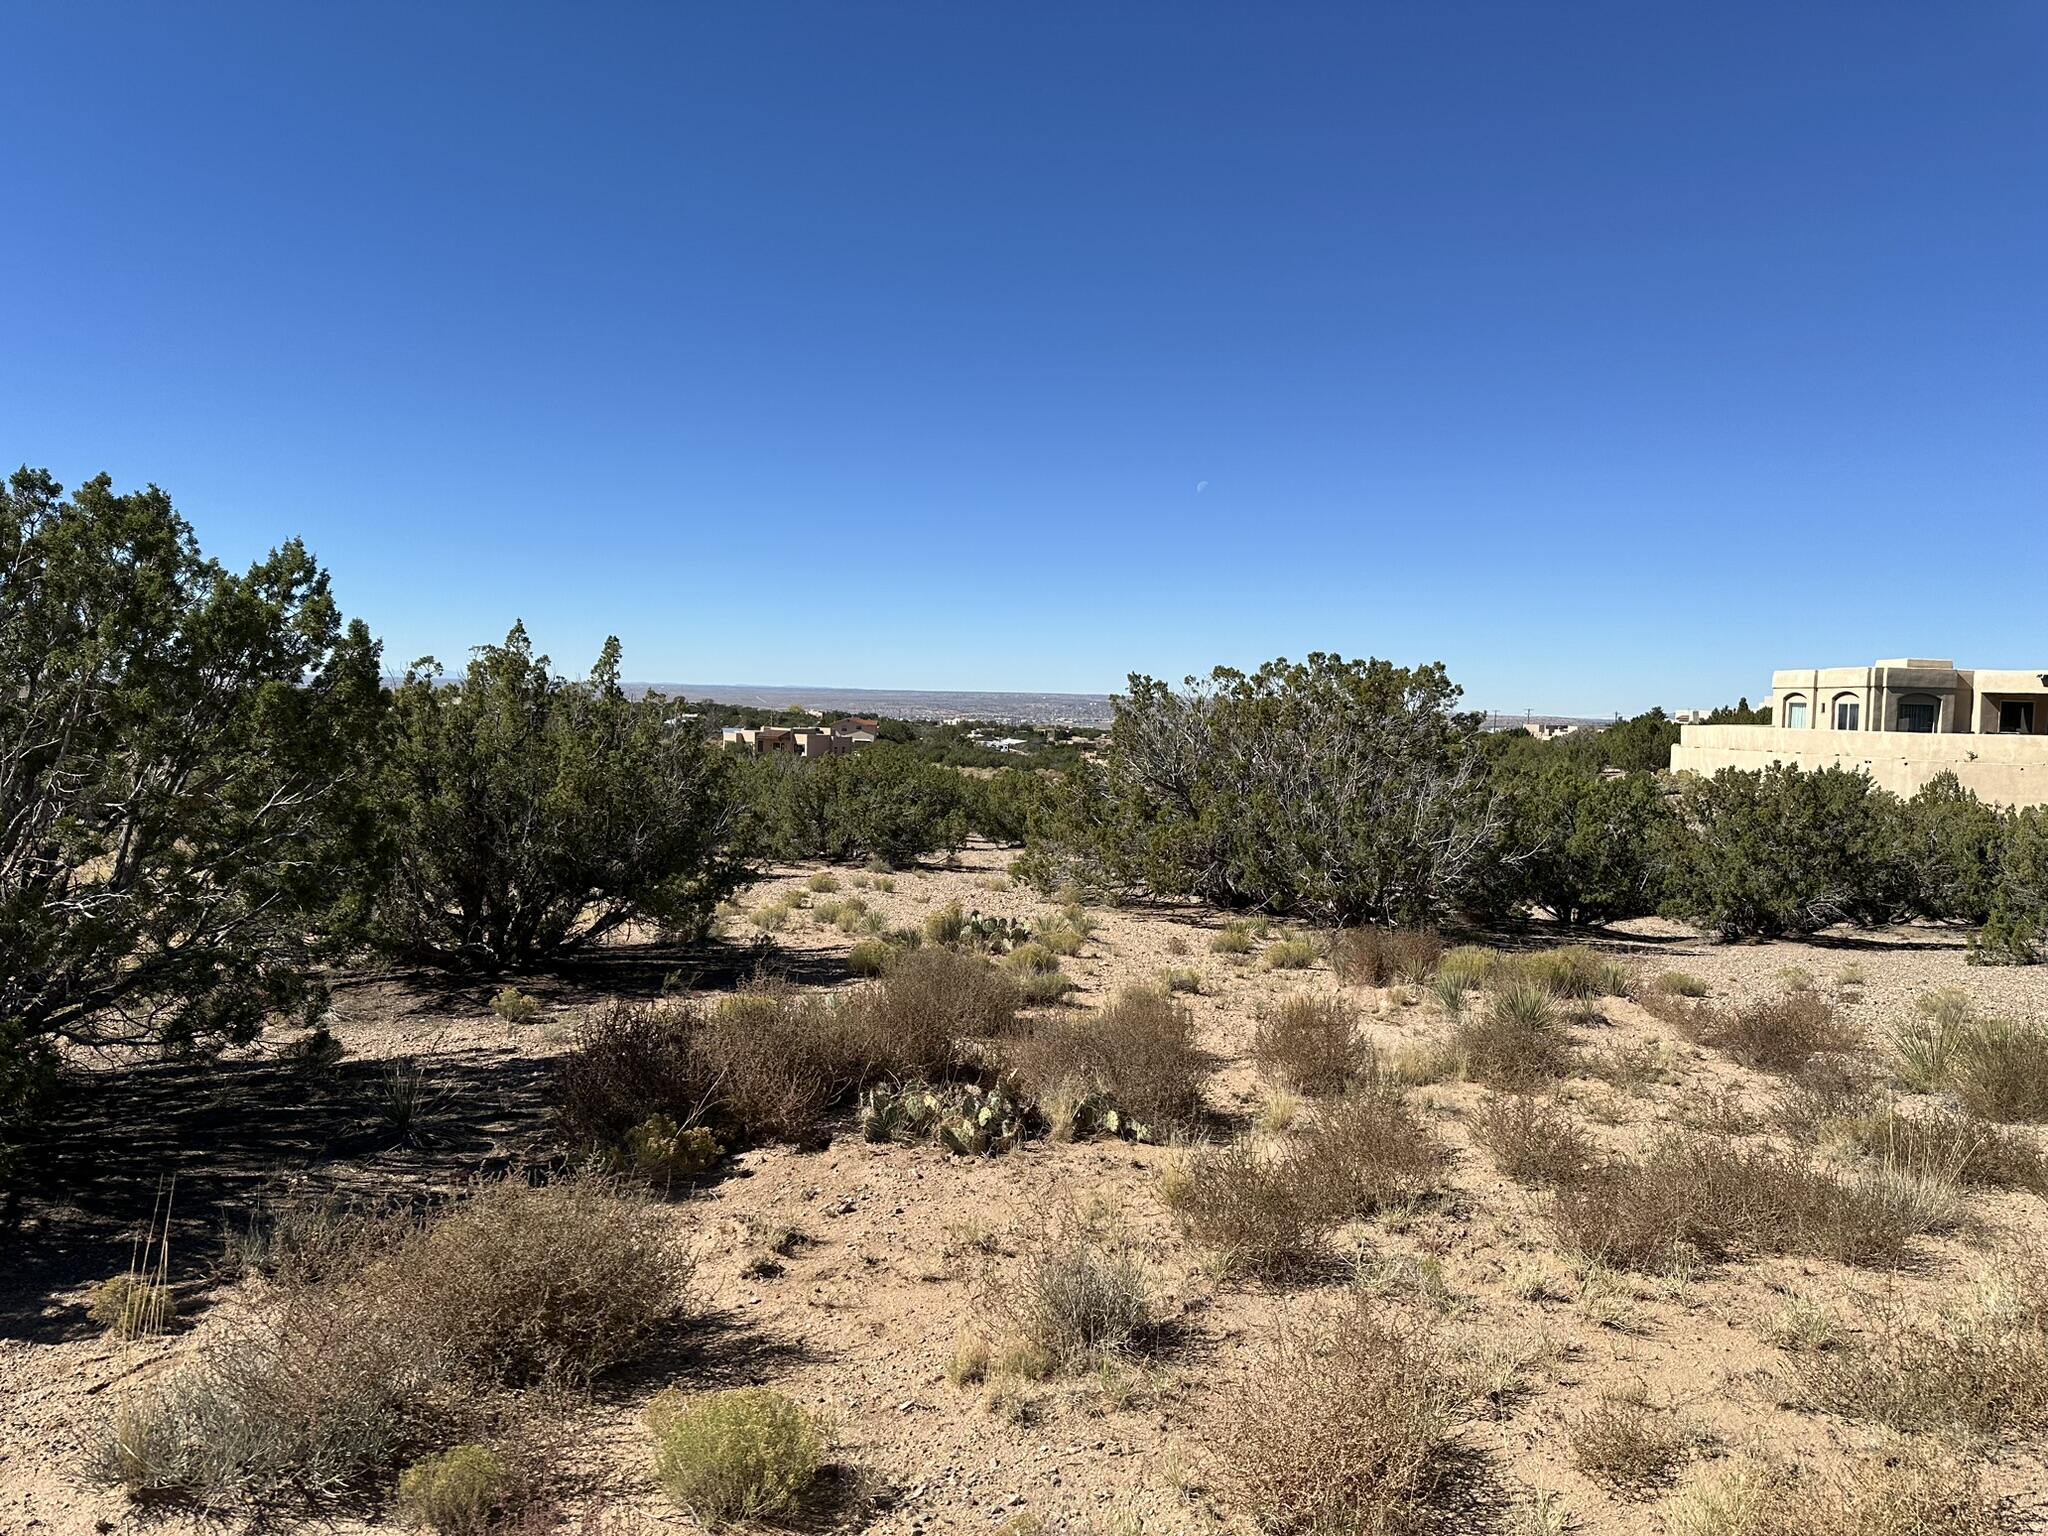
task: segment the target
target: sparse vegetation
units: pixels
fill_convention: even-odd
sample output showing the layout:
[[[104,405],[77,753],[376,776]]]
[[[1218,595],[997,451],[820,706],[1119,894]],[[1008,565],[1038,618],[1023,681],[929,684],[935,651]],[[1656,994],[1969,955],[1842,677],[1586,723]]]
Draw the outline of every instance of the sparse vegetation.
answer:
[[[1474,1140],[1488,1151],[1504,1174],[1522,1184],[1572,1187],[1589,1177],[1596,1165],[1596,1148],[1589,1137],[1562,1107],[1527,1095],[1493,1094],[1473,1113],[1471,1124]]]
[[[1262,1009],[1252,1041],[1252,1056],[1269,1080],[1303,1093],[1320,1096],[1338,1093],[1372,1070],[1372,1050],[1360,1031],[1357,1010],[1343,997],[1296,992]]]
[[[1383,986],[1396,981],[1423,985],[1433,977],[1445,946],[1435,929],[1365,926],[1340,929],[1327,941],[1331,967],[1346,984]]]
[[[655,1443],[653,1473],[657,1486],[679,1506],[715,1527],[758,1521],[783,1521],[801,1513],[814,1488],[829,1444],[824,1428],[815,1417],[787,1395],[765,1387],[746,1387],[690,1395],[673,1389],[656,1398],[647,1411],[647,1421]]]
[[[1533,982],[1516,981],[1487,997],[1483,1010],[1467,1012],[1456,1021],[1450,1034],[1450,1049],[1474,1080],[1499,1089],[1525,1089],[1561,1075],[1571,1063],[1571,1048],[1550,992]]]
[[[1453,1442],[1458,1406],[1451,1384],[1454,1375],[1433,1333],[1411,1320],[1384,1318],[1356,1303],[1329,1314],[1298,1314],[1281,1325],[1251,1377],[1227,1403],[1215,1440],[1232,1488],[1268,1529],[1387,1536],[1426,1529],[1432,1505],[1449,1490],[1455,1467]]]

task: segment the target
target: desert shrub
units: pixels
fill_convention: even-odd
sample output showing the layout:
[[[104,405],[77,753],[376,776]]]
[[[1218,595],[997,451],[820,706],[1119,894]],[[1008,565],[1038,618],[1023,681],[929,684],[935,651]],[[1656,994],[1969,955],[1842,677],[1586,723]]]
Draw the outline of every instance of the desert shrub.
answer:
[[[1033,940],[1025,942],[1005,955],[1002,964],[1005,969],[1021,976],[1052,974],[1059,971],[1059,956],[1043,943]]]
[[[968,919],[958,900],[951,901],[927,914],[922,925],[923,936],[927,942],[939,945],[950,945],[958,942],[966,928]]]
[[[1953,1072],[1955,1092],[1966,1108],[1990,1120],[2048,1123],[2048,1023],[1986,1018],[1969,1030],[1960,1043]]]
[[[1914,1003],[1920,1017],[1899,1026],[1892,1033],[1891,1042],[1898,1078],[1908,1086],[1929,1093],[1949,1085],[1961,1044],[1981,1019],[1973,999],[1964,989],[1950,987],[1920,996]]]
[[[1886,1318],[1875,1333],[1850,1340],[1841,1347],[1801,1358],[1800,1397],[1806,1406],[1909,1434],[1940,1432],[1987,1436],[2010,1432],[2033,1433],[2048,1425],[2048,1334],[2022,1320],[1960,1313],[1933,1319]]]
[[[502,1454],[486,1444],[466,1443],[419,1459],[404,1469],[399,1478],[397,1497],[399,1512],[411,1523],[448,1536],[482,1536],[497,1519],[511,1512],[521,1492],[520,1478]]]
[[[725,1152],[711,1131],[702,1126],[682,1127],[666,1114],[657,1113],[629,1130],[623,1139],[623,1165],[637,1176],[653,1184],[667,1186],[694,1178],[717,1165]]]
[[[982,958],[938,948],[924,948],[897,955],[877,985],[862,989],[838,1005],[858,1041],[864,1076],[880,1071],[901,1078],[941,1078],[951,1073],[962,1063],[965,1040],[1003,1035],[1013,1031],[1022,997],[1016,980]]]
[[[1921,915],[1943,921],[1979,925],[1990,916],[2006,835],[2006,816],[1961,786],[1954,773],[1943,772],[1902,803],[1900,855],[1908,872],[1914,909]]]
[[[1152,1299],[1142,1263],[1132,1246],[1097,1226],[1068,1214],[1055,1220],[1014,1266],[984,1285],[980,1303],[992,1332],[1003,1344],[1055,1369],[1066,1369],[1141,1345],[1152,1323]]]
[[[1261,1010],[1252,1041],[1252,1057],[1267,1078],[1306,1094],[1325,1095],[1341,1092],[1349,1084],[1371,1070],[1372,1049],[1360,1030],[1357,1010],[1342,997],[1294,993]]]
[[[2012,813],[2005,824],[1996,876],[1983,929],[1972,941],[1971,958],[1974,964],[2033,964],[2048,954],[2048,809],[2034,805]]]
[[[1964,1112],[1941,1108],[1911,1113],[1888,1103],[1881,1108],[1837,1117],[1824,1128],[1856,1151],[1910,1175],[1934,1179],[1946,1178],[1988,1187],[2029,1189],[2048,1197],[2048,1152],[2029,1138]]]
[[[1541,1083],[1564,1073],[1570,1067],[1572,1052],[1549,991],[1535,984],[1520,981],[1488,997],[1483,1010],[1462,1015],[1453,1026],[1449,1041],[1451,1052],[1461,1060],[1469,1077],[1497,1088],[1518,1089]]]
[[[1860,1043],[1860,1034],[1840,1018],[1831,1002],[1815,991],[1791,991],[1774,998],[1760,1000],[1729,1011],[1696,1008],[1688,1020],[1688,1032],[1700,1043],[1726,1052],[1737,1061],[1756,1070],[1777,1073],[1796,1071],[1818,1054],[1850,1055]]]
[[[1535,951],[1504,959],[1502,965],[1506,971],[1558,998],[1583,1001],[1610,994],[1613,984],[1620,978],[1611,964],[1596,951],[1584,945],[1571,945]],[[1494,984],[1500,986],[1498,972]]]
[[[1432,1529],[1431,1508],[1448,1486],[1455,1461],[1453,1435],[1457,1403],[1451,1383],[1455,1373],[1433,1333],[1416,1323],[1384,1320],[1357,1303],[1328,1315],[1300,1314],[1283,1324],[1247,1380],[1228,1397],[1215,1440],[1231,1488],[1267,1530],[1385,1536]]]
[[[1624,1498],[1645,1498],[1670,1482],[1692,1448],[1692,1438],[1678,1425],[1639,1402],[1616,1400],[1602,1403],[1577,1419],[1567,1428],[1570,1457],[1577,1469],[1609,1492]]]
[[[594,943],[630,922],[645,919],[686,935],[703,931],[717,903],[738,887],[744,874],[736,846],[740,794],[729,759],[694,732],[670,729],[662,697],[629,698],[620,686],[618,642],[610,639],[587,681],[571,683],[551,674],[547,658],[534,656],[523,626],[515,626],[502,645],[477,649],[461,682],[445,683],[432,665],[410,672],[393,695],[394,723],[384,766],[383,794],[392,853],[390,879],[376,901],[373,928],[387,949],[427,963],[487,971],[528,964]]]
[[[1525,1185],[1569,1186],[1589,1176],[1596,1164],[1597,1148],[1576,1121],[1559,1106],[1529,1096],[1493,1094],[1473,1113],[1470,1123],[1474,1140],[1489,1152],[1502,1173]]]
[[[175,1301],[169,1287],[151,1276],[137,1271],[112,1276],[94,1286],[87,1300],[88,1317],[113,1337],[124,1340],[157,1336],[165,1332],[176,1315]]]
[[[1436,929],[1363,926],[1340,929],[1328,941],[1329,961],[1341,980],[1349,984],[1381,986],[1397,981],[1421,985],[1433,976],[1444,946]]]
[[[512,1180],[487,1183],[428,1222],[402,1244],[379,1256],[348,1287],[377,1305],[404,1309],[409,1334],[475,1377],[494,1382],[562,1381],[579,1383],[636,1356],[683,1315],[691,1267],[676,1249],[659,1207],[606,1180],[584,1177],[535,1186]]]
[[[1120,697],[1101,760],[1072,772],[1036,837],[1041,859],[1083,865],[1096,884],[1295,916],[1322,924],[1436,921],[1483,886],[1504,819],[1486,776],[1479,715],[1457,711],[1458,690],[1439,665],[1407,668],[1316,653],[1299,665],[1278,660],[1249,675],[1223,668],[1182,691],[1137,674]]]
[[[1685,1487],[1666,1507],[1667,1524],[1675,1536],[1990,1536],[2004,1528],[1972,1460],[1944,1444],[1903,1441],[1872,1456],[1829,1469],[1781,1465],[1745,1456]]]
[[[1568,925],[1596,925],[1655,912],[1660,890],[1669,815],[1658,779],[1649,772],[1604,776],[1595,765],[1556,754],[1510,754],[1496,768],[1495,781],[1504,792],[1508,808],[1507,845],[1523,855],[1512,869],[1511,890]]]
[[[1456,984],[1466,991],[1483,987],[1489,982],[1503,959],[1498,951],[1479,945],[1460,945],[1445,951],[1438,962],[1436,975],[1439,981]]]
[[[825,894],[833,893],[840,890],[841,884],[837,877],[829,871],[823,871],[812,874],[806,881],[806,886],[812,893]]]
[[[1049,972],[1035,972],[1023,976],[1018,980],[1024,1006],[1044,1006],[1061,1002],[1067,996],[1078,989],[1078,985],[1062,971],[1056,969]]]
[[[847,963],[848,973],[857,978],[873,979],[883,974],[896,954],[894,948],[885,940],[869,938],[858,941],[848,950]]]
[[[541,1013],[542,1007],[538,1000],[512,986],[506,986],[492,996],[489,1005],[492,1012],[509,1023],[517,1025],[530,1023]]]
[[[1910,907],[1910,878],[1898,855],[1901,813],[1897,799],[1875,788],[1867,774],[1829,767],[1812,772],[1777,764],[1759,771],[1725,769],[1709,778],[1682,776],[1663,907],[1668,914],[1731,939],[1813,931],[1841,921],[1884,922]]]
[[[620,1146],[629,1131],[657,1113],[680,1125],[694,1124],[717,1100],[716,1073],[697,1046],[703,1011],[688,999],[666,999],[643,1005],[614,1000],[588,1010],[577,1025],[556,1073],[555,1091],[557,1122],[570,1145],[584,1152]]]
[[[1312,1122],[1283,1157],[1282,1165],[1295,1181],[1297,1197],[1316,1217],[1331,1223],[1366,1217],[1383,1208],[1413,1199],[1439,1188],[1450,1154],[1425,1128],[1393,1084],[1370,1083],[1320,1105]]]
[[[1038,1101],[1101,1099],[1144,1127],[1147,1138],[1165,1128],[1193,1126],[1202,1118],[1206,1061],[1194,1044],[1194,1018],[1185,1005],[1163,991],[1139,987],[1119,992],[1092,1018],[1045,1023],[1014,1046],[1008,1059]]]
[[[1261,961],[1268,969],[1289,970],[1305,969],[1313,964],[1317,956],[1315,945],[1306,939],[1283,939],[1268,945],[1261,955]]]
[[[809,759],[776,753],[742,760],[742,773],[761,851],[783,860],[816,859],[843,865],[870,860],[885,869],[907,867],[928,854],[959,847],[971,827],[966,780],[957,772],[926,761],[893,744],[879,743],[852,754]]]
[[[1215,1252],[1228,1269],[1262,1279],[1282,1279],[1315,1269],[1322,1258],[1323,1220],[1304,1199],[1291,1161],[1265,1154],[1254,1142],[1242,1139],[1194,1151],[1167,1188],[1168,1201],[1185,1235],[1198,1244]]]
[[[1237,924],[1229,924],[1212,935],[1209,942],[1209,949],[1215,953],[1229,955],[1242,955],[1251,953],[1257,947],[1249,929]]]
[[[1192,968],[1168,968],[1162,973],[1161,983],[1169,993],[1198,994],[1202,991],[1202,978],[1200,972]]]
[[[657,1486],[681,1507],[712,1525],[768,1520],[786,1520],[801,1512],[812,1492],[828,1446],[825,1430],[816,1418],[787,1395],[764,1387],[748,1387],[691,1395],[672,1389],[657,1397],[646,1412],[655,1445],[653,1473]]]
[[[1641,1160],[1611,1162],[1555,1195],[1552,1217],[1562,1245],[1584,1258],[1640,1270],[1661,1270],[1693,1259],[1716,1260],[1736,1254],[1798,1254],[1866,1265],[1894,1264],[1908,1255],[1913,1237],[1953,1225],[1961,1214],[1952,1183],[1885,1171],[1842,1177],[1769,1147],[1745,1147],[1711,1136],[1671,1135],[1654,1144]]]
[[[1690,999],[1703,999],[1709,995],[1709,985],[1699,977],[1680,971],[1666,971],[1657,975],[1650,984],[1650,991]]]
[[[854,1006],[777,983],[757,983],[700,1008],[694,1043],[713,1088],[707,1099],[694,1107],[694,1118],[705,1122],[727,1146],[753,1139],[785,1140],[802,1145],[817,1141],[826,1112],[852,1094],[871,1073],[865,1039],[848,1024]]]

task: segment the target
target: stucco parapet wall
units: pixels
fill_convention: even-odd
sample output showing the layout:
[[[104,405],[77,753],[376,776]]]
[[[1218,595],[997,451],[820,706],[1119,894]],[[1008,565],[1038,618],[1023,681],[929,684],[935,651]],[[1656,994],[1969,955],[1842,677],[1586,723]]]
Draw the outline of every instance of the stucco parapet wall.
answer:
[[[1728,767],[1756,771],[1778,761],[1807,771],[1829,766],[1866,771],[1878,786],[1907,797],[1944,772],[1953,772],[1961,784],[1988,802],[2019,806],[2048,804],[2048,735],[1837,731],[1754,725],[1685,725],[1671,753],[1671,769],[1709,775]]]

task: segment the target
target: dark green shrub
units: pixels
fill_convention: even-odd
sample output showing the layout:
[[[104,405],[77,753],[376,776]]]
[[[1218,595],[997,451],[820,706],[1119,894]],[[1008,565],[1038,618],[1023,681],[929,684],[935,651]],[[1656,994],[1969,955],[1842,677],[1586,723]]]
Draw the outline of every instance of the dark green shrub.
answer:
[[[1513,755],[1504,760],[1494,778],[1509,806],[1508,848],[1520,857],[1508,878],[1511,890],[1566,924],[1596,925],[1655,912],[1660,897],[1668,817],[1664,793],[1653,773],[1635,772],[1609,778],[1596,766],[1561,755]]]
[[[1971,959],[1979,964],[2034,964],[2048,956],[2048,808],[2035,806],[2014,813],[2007,824],[1985,926],[1972,945]]]
[[[1944,773],[1932,780],[1903,804],[1901,856],[1908,870],[1913,908],[1921,915],[1943,921],[1981,925],[1989,918],[2004,846],[2008,817],[1961,786],[1953,773]]]
[[[650,920],[687,935],[703,931],[716,907],[743,879],[735,845],[739,811],[730,761],[694,732],[672,729],[660,695],[631,700],[621,688],[617,639],[609,640],[588,681],[573,683],[551,675],[547,658],[534,656],[523,626],[515,625],[503,645],[478,648],[462,681],[444,685],[435,666],[410,672],[393,697],[395,727],[384,777],[384,800],[393,853],[390,880],[376,901],[376,931],[387,949],[427,963],[488,971],[526,965],[588,945],[634,920]]]
[[[1779,764],[1760,771],[1724,770],[1711,778],[1683,777],[1671,843],[1664,911],[1729,939],[1813,931],[1839,922],[1878,923],[1890,920],[1911,906],[1910,875],[1899,858],[1902,814],[1897,799],[1875,788],[1867,775],[1831,767],[1808,773]]]
[[[927,855],[959,847],[970,830],[968,781],[956,770],[938,766],[895,744],[880,742],[850,754],[808,760],[777,754],[746,760],[742,771],[762,850],[785,860],[819,859],[844,864],[876,859],[893,869],[906,867]]]

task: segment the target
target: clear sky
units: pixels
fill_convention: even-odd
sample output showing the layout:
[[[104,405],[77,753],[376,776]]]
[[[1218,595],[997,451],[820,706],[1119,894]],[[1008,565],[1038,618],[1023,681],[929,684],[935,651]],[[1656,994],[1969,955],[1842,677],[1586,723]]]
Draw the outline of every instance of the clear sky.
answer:
[[[1474,705],[1585,714],[1757,696],[1777,667],[1949,654],[1968,666],[2048,662],[2048,3],[1793,3],[936,3],[35,5],[1,8],[0,457],[169,489],[213,553],[238,562],[300,532],[399,665],[426,651],[452,662],[520,617],[567,671],[617,631],[634,678],[1104,691],[1134,668],[1168,676],[1321,649],[1448,663]]]

